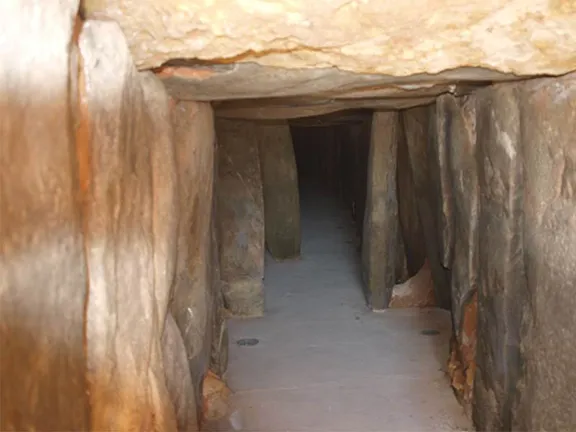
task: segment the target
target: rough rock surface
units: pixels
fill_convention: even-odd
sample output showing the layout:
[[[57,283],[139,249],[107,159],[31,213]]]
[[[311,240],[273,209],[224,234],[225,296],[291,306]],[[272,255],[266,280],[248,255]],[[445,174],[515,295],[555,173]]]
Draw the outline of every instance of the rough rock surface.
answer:
[[[426,106],[403,111],[402,116],[408,150],[411,164],[418,211],[423,232],[423,238],[434,284],[436,302],[438,306],[449,309],[450,301],[450,291],[449,272],[442,266],[440,252],[440,240],[438,236],[436,217],[440,212],[435,211],[436,202],[435,189],[431,179],[429,140],[428,134],[430,121],[435,118],[435,106]]]
[[[368,161],[368,178],[366,208],[364,219],[362,254],[362,270],[363,278],[367,288],[370,304],[373,309],[378,310],[388,307],[394,285],[396,281],[396,250],[398,242],[398,206],[396,192],[396,159],[399,128],[398,112],[377,112],[373,114],[369,157]]]
[[[198,431],[199,422],[196,396],[186,352],[187,351],[180,331],[171,313],[168,312],[162,337],[163,359],[165,370],[166,384],[175,413],[178,431]]]
[[[430,175],[430,180],[433,187],[434,206],[437,235],[439,240],[441,265],[445,268],[450,268],[452,261],[453,243],[454,239],[453,228],[453,213],[452,182],[449,164],[449,146],[448,137],[451,127],[451,117],[447,112],[447,104],[451,99],[452,95],[441,95],[436,99],[435,109],[431,110],[432,114],[429,122],[428,151]]]
[[[216,131],[218,142],[219,171],[218,176],[218,225],[220,244],[220,261],[225,303],[228,310],[234,315],[249,316],[260,316],[264,308],[263,283],[264,259],[264,211],[262,183],[258,150],[258,133],[255,122],[219,119],[216,123]]]
[[[170,92],[177,99],[196,100],[254,99],[239,109],[235,101],[226,102],[215,110],[237,118],[291,118],[325,113],[348,108],[403,109],[433,102],[435,97],[446,92],[462,95],[461,86],[484,84],[530,75],[566,73],[576,68],[576,61],[571,54],[576,46],[576,9],[571,1],[551,0],[419,0],[400,4],[391,0],[322,0],[315,2],[277,0],[250,2],[235,0],[198,1],[171,0],[160,5],[157,0],[87,0],[84,5],[87,16],[105,17],[118,21],[130,41],[135,59],[142,69],[156,68]],[[262,108],[262,97],[274,106]]]
[[[575,300],[576,258],[576,74],[571,74],[556,80],[548,79],[533,80],[522,85],[520,97],[521,134],[525,168],[524,211],[524,256],[527,280],[517,296],[529,300],[529,306],[524,309],[521,350],[524,366],[524,382],[519,388],[521,396],[513,413],[513,430],[572,430],[576,424],[576,379],[574,335],[576,328]]]
[[[162,335],[176,260],[177,209],[175,157],[171,140],[168,98],[160,82],[151,74],[141,75],[133,66],[120,28],[113,22],[86,22],[80,40],[85,86],[84,101],[90,135],[88,146],[89,171],[84,173],[89,184],[84,211],[85,243],[90,294],[87,306],[86,333],[91,405],[91,427],[96,430],[170,429],[175,427],[175,420],[165,384],[160,340]]]
[[[434,290],[429,263],[426,261],[418,273],[403,283],[394,285],[389,305],[390,308],[407,308],[418,307],[422,308],[435,306]]]
[[[470,412],[473,400],[473,392],[476,369],[476,365],[478,314],[478,310],[477,291],[472,296],[463,306],[460,312],[461,320],[461,324],[451,340],[450,356],[448,364],[448,373],[451,379],[451,385],[455,392],[456,396],[463,406],[468,414]]]
[[[540,0],[497,0],[489,2],[478,0],[418,0],[408,3],[370,0],[365,2],[321,0],[313,3],[302,1],[243,2],[238,0],[195,1],[189,0],[173,0],[160,6],[157,1],[88,0],[85,4],[86,14],[111,17],[119,22],[128,38],[137,64],[143,68],[156,67],[168,60],[190,58],[223,62],[255,62],[263,65],[293,68],[331,67],[361,73],[374,73],[402,76],[426,72],[434,73],[463,66],[481,66],[491,69],[520,74],[563,73],[576,68],[576,60],[572,54],[576,46],[575,8],[572,2]],[[383,29],[382,22],[389,24]]]
[[[82,228],[76,203],[79,191],[75,171],[74,135],[70,104],[74,99],[69,86],[70,45],[77,1],[37,1],[28,1],[25,8],[19,1],[1,1],[2,38],[9,42],[0,45],[0,185],[0,430],[89,430],[89,405],[85,375],[85,356],[83,342],[83,329],[87,271],[83,253]],[[30,11],[33,7],[36,11],[35,20],[30,20]]]
[[[211,271],[212,277],[212,286],[214,293],[214,308],[212,328],[212,345],[209,369],[217,375],[222,377],[226,373],[228,365],[228,358],[229,342],[224,295],[222,289],[222,284],[220,268],[219,244],[218,231],[216,227],[218,218],[217,201],[217,197],[214,193],[213,200],[213,214],[211,226],[212,248],[211,247],[212,261]],[[216,172],[218,161],[218,155],[215,151],[214,166]],[[217,177],[214,178],[215,187],[217,187]]]
[[[213,189],[215,136],[212,109],[208,103],[179,102],[172,108],[172,119],[179,185],[180,220],[178,234],[178,251],[173,296],[170,306],[171,311],[182,333],[199,410],[201,406],[202,380],[209,366],[212,345],[215,295],[213,284],[212,267],[212,240],[211,227],[213,204]]]
[[[479,200],[476,135],[476,100],[474,96],[459,98],[445,96],[443,102],[444,123],[446,127],[446,143],[451,181],[451,194],[453,201],[453,232],[454,246],[451,264],[451,285],[452,313],[455,336],[452,346],[454,360],[459,366],[452,371],[452,383],[462,402],[467,406],[471,401],[475,367],[476,329],[476,311],[478,275],[478,221],[479,213],[478,204]]]
[[[397,188],[399,220],[407,269],[409,276],[415,276],[424,264],[426,257],[426,248],[423,240],[424,236],[418,210],[417,196],[414,181],[414,176],[411,164],[408,146],[406,140],[405,115],[401,115],[400,119],[401,123],[397,153]]]
[[[478,176],[480,195],[479,234],[478,313],[477,369],[474,386],[474,407],[473,416],[476,427],[480,430],[511,430],[511,405],[520,374],[520,327],[523,304],[529,300],[527,291],[523,252],[523,199],[524,191],[523,180],[525,176],[522,159],[520,116],[516,85],[502,84],[485,89],[476,94],[478,162]]]
[[[300,207],[298,185],[298,176],[290,128],[286,122],[278,122],[276,123],[261,123],[257,125],[260,162],[262,177],[264,200],[265,230],[265,237],[267,249],[276,260],[289,259],[299,257],[301,240],[300,225]]]

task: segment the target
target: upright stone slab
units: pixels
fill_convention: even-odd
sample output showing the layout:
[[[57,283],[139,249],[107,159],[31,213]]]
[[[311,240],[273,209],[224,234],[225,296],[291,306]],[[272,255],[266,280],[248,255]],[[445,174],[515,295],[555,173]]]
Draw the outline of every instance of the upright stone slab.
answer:
[[[209,369],[222,378],[227,371],[228,363],[229,341],[225,307],[225,301],[222,290],[222,280],[221,280],[218,232],[216,228],[217,214],[216,198],[214,195],[213,204],[213,213],[211,227],[212,245],[211,243],[212,263],[211,269],[212,279],[212,285],[214,293],[214,314],[212,336],[213,334]]]
[[[172,302],[170,308],[183,338],[186,349],[198,410],[201,410],[202,380],[208,370],[211,352],[216,294],[213,289],[212,270],[212,248],[211,223],[213,211],[213,188],[215,135],[212,109],[208,103],[202,103],[181,101],[176,103],[172,111],[172,120],[179,184],[180,221],[178,232],[178,252]]]
[[[437,214],[435,210],[435,195],[436,191],[433,185],[430,171],[428,138],[430,117],[435,116],[435,106],[424,106],[401,111],[412,171],[418,211],[423,232],[423,238],[433,280],[436,300],[438,306],[449,310],[451,301],[449,271],[442,266],[440,241],[436,227]]]
[[[479,201],[476,135],[476,101],[474,96],[459,98],[452,96],[444,96],[443,101],[445,118],[442,122],[447,125],[446,138],[449,159],[448,164],[452,182],[454,250],[451,266],[451,287],[452,313],[455,335],[453,346],[453,356],[452,384],[463,403],[468,406],[471,401],[475,370],[477,315],[476,294],[478,282],[478,233]]]
[[[409,277],[416,275],[423,265],[426,259],[426,251],[423,232],[418,211],[418,203],[416,190],[414,182],[412,169],[404,124],[404,120],[405,114],[400,117],[401,124],[400,137],[397,150],[398,156],[397,176],[399,220],[407,269]]]
[[[223,282],[223,291],[226,305],[232,314],[243,316],[258,316],[263,314],[264,308],[263,282],[264,262],[264,208],[261,175],[258,151],[258,133],[256,124],[249,121],[218,119],[216,125],[219,165],[217,196],[218,196],[218,227],[220,242],[220,255],[221,275]]]
[[[82,119],[89,132],[89,141],[80,148],[81,179],[87,182],[83,212],[88,273],[89,296],[86,309],[87,319],[86,330],[91,406],[91,427],[95,430],[170,430],[176,427],[173,407],[165,384],[161,338],[166,318],[170,289],[174,276],[178,219],[175,155],[171,139],[168,99],[162,84],[151,74],[139,74],[134,67],[121,30],[114,21],[85,22],[80,39],[83,69],[82,84]]]
[[[576,74],[571,74],[560,78],[531,80],[521,85],[520,110],[522,125],[521,132],[525,166],[524,221],[524,259],[526,263],[527,284],[519,294],[529,301],[524,311],[522,349],[525,371],[523,384],[519,387],[521,394],[512,413],[512,429],[517,431],[536,430],[573,430],[576,424],[576,346],[574,342],[576,329]]]
[[[448,140],[451,127],[447,104],[453,96],[447,94],[439,96],[436,101],[436,106],[430,110],[431,118],[429,124],[428,142],[430,171],[433,191],[434,209],[440,249],[440,261],[443,267],[451,269],[454,236],[453,231],[453,207],[451,174],[449,166],[449,149]]]
[[[523,252],[523,218],[524,173],[521,150],[520,112],[515,84],[504,84],[489,87],[478,92],[476,96],[478,163],[478,177],[480,192],[480,213],[478,225],[479,256],[478,293],[478,324],[477,369],[474,386],[474,400],[473,419],[478,430],[511,430],[511,405],[520,374],[520,327],[523,302],[527,300],[526,280]]]
[[[87,276],[82,237],[82,229],[76,200],[78,195],[73,121],[75,95],[71,94],[76,78],[69,70],[74,19],[78,5],[77,1],[40,0],[23,2],[9,0],[0,2],[3,43],[0,43],[0,195],[0,430],[90,430],[83,331]]]
[[[177,431],[198,431],[199,419],[197,406],[196,395],[194,390],[195,386],[192,380],[186,349],[182,335],[171,313],[168,313],[162,336],[163,357],[163,361],[165,369],[166,383],[171,402],[174,408],[177,426]]]
[[[353,190],[354,199],[353,206],[353,215],[357,228],[357,234],[362,237],[363,224],[366,204],[367,184],[368,159],[370,144],[370,140],[371,122],[372,118],[371,116],[358,125],[353,125],[350,127],[351,133],[351,140],[356,152],[355,161],[355,172]]]
[[[377,112],[373,115],[368,168],[367,197],[363,231],[362,262],[363,277],[365,282],[370,300],[371,307],[376,310],[387,309],[395,282],[398,227],[398,206],[396,194],[396,164],[398,136],[398,112]]]
[[[257,127],[258,131],[260,164],[261,168],[264,200],[265,230],[265,237],[267,249],[275,259],[281,260],[299,257],[301,240],[300,223],[300,209],[298,185],[298,176],[290,129],[286,121],[276,123],[259,123]]]

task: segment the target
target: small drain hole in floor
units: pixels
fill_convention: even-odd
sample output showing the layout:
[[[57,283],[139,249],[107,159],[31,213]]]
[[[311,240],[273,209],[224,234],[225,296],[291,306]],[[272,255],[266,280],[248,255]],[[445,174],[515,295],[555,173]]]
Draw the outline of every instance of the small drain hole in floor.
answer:
[[[255,338],[244,338],[237,341],[237,345],[242,346],[254,346],[258,344],[259,342],[259,340]]]
[[[434,335],[438,335],[441,333],[437,330],[431,329],[426,329],[419,332],[423,335],[430,336]]]

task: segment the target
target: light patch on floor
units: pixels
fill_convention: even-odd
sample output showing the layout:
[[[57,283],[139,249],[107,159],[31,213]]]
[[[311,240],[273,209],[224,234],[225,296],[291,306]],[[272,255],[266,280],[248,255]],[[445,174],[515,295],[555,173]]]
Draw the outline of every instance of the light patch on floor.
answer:
[[[228,381],[233,392],[231,417],[214,430],[261,432],[327,432],[450,431],[471,430],[470,423],[455,399],[444,371],[449,351],[450,317],[448,312],[434,309],[416,310],[389,310],[376,314],[366,308],[359,277],[358,256],[348,218],[329,200],[315,196],[302,199],[303,252],[301,261],[278,263],[267,257],[265,281],[266,313],[264,318],[230,321],[230,358]]]

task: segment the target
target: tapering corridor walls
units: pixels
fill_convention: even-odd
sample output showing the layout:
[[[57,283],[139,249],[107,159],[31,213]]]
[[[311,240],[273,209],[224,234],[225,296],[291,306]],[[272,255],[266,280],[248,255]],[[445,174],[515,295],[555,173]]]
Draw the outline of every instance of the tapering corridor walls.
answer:
[[[279,260],[300,254],[298,186],[290,139],[296,141],[305,117],[346,108],[352,110],[322,131],[308,132],[325,140],[317,154],[327,190],[339,193],[362,235],[362,267],[373,310],[395,306],[395,294],[421,280],[432,288],[435,305],[452,311],[453,335],[448,369],[458,397],[470,410],[479,430],[573,430],[576,423],[575,363],[576,301],[576,74],[529,80],[531,74],[569,72],[574,11],[566,3],[538,2],[538,20],[525,12],[527,2],[476,2],[471,9],[486,16],[475,31],[475,43],[506,35],[514,51],[500,63],[502,51],[484,52],[471,44],[440,61],[450,50],[438,49],[423,67],[418,56],[393,66],[351,42],[352,51],[369,54],[340,56],[341,49],[324,58],[327,67],[349,62],[347,72],[334,67],[286,70],[268,65],[206,63],[194,56],[155,71],[137,71],[132,55],[140,55],[139,68],[183,53],[140,42],[133,34],[154,38],[163,32],[138,30],[137,19],[149,16],[150,3],[137,2],[138,13],[128,13],[106,1],[80,12],[75,0],[5,0],[0,3],[3,36],[0,53],[0,430],[82,430],[195,431],[208,416],[206,377],[222,386],[228,355],[227,315],[258,316],[264,314],[264,246]],[[259,38],[266,55],[252,59],[313,61],[333,48],[312,44],[307,56],[277,50]],[[559,35],[545,50],[540,40],[517,44],[515,25],[537,35]],[[481,52],[486,64],[500,67],[499,72],[467,67],[479,58],[463,60],[463,52]],[[365,3],[383,16],[404,6],[373,1]],[[373,67],[354,63],[363,59],[399,76],[361,75]],[[233,35],[217,41],[230,44],[223,53],[234,57],[239,45]],[[452,20],[434,33],[437,42],[453,34]],[[236,77],[248,70],[262,78],[257,87]],[[192,53],[197,41],[169,39]],[[323,9],[309,21],[332,25]],[[193,23],[186,8],[169,18]],[[495,17],[509,23],[492,32]],[[449,2],[440,2],[444,12],[454,12]],[[260,99],[224,101],[239,95]],[[235,10],[251,16],[239,2]],[[279,43],[294,40],[285,32]],[[112,15],[128,26],[122,31]],[[338,253],[355,251],[349,244]],[[179,33],[184,40],[196,31]],[[381,330],[373,316],[374,332]],[[322,246],[320,229],[315,239]]]

